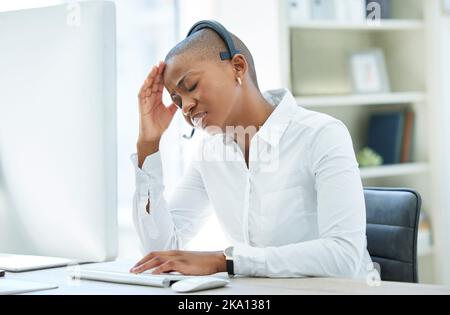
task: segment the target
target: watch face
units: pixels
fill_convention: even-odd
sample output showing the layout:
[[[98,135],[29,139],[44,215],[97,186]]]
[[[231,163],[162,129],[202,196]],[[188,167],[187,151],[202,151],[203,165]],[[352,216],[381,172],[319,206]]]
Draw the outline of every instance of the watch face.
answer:
[[[227,258],[233,258],[233,247],[229,247],[225,249],[224,253]]]

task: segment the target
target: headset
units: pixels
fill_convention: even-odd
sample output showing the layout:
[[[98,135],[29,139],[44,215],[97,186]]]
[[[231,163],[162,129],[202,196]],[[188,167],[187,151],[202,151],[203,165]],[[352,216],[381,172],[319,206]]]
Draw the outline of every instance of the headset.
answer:
[[[230,60],[237,54],[241,52],[236,49],[230,33],[228,31],[223,25],[218,22],[214,20],[203,20],[194,24],[189,31],[186,37],[187,38],[193,34],[203,29],[208,28],[216,32],[222,39],[225,43],[228,51],[224,52],[220,52],[219,57],[223,60]],[[193,128],[190,135],[183,135],[183,139],[192,139],[195,132],[195,128]]]

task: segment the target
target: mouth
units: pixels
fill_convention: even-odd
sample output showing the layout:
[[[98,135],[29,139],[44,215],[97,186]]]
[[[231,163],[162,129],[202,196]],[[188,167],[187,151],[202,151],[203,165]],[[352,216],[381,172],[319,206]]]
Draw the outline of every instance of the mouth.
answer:
[[[203,128],[203,123],[204,119],[207,114],[207,112],[200,112],[202,113],[198,113],[191,117],[191,121],[194,126],[194,127],[199,128]]]

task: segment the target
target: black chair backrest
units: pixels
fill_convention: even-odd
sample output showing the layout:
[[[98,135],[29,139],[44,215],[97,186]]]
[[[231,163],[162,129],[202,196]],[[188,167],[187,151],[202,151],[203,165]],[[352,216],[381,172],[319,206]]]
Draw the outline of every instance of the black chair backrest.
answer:
[[[418,283],[417,258],[417,240],[419,220],[421,204],[421,197],[419,193],[410,189],[380,188],[365,188],[364,193],[366,206],[367,222],[367,231],[366,229],[368,250],[372,260],[380,265],[381,269],[381,279],[384,281],[407,282]]]

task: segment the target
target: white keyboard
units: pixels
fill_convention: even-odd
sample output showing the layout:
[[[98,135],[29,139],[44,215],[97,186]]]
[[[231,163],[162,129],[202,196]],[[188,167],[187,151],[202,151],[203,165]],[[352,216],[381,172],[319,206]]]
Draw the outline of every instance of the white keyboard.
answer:
[[[189,276],[177,274],[163,274],[155,275],[148,273],[136,274],[125,272],[119,272],[105,271],[85,269],[75,269],[70,271],[70,276],[75,279],[81,279],[99,281],[116,283],[125,284],[149,286],[162,287],[169,287],[173,283],[177,281],[193,277]]]

